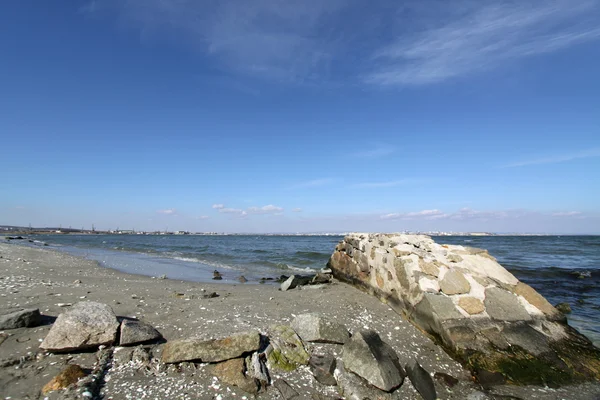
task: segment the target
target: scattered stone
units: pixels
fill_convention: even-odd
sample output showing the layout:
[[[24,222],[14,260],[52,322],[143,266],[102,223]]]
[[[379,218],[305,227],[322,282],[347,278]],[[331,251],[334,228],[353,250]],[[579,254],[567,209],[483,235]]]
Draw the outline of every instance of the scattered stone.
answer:
[[[162,275],[157,278],[163,280],[167,279],[167,275],[165,274]]]
[[[80,284],[83,282],[81,280],[77,279],[78,280],[74,280],[73,283],[74,284]]]
[[[413,359],[405,366],[407,375],[411,382],[413,386],[417,391],[423,398],[425,400],[436,400],[437,396],[435,388],[434,382],[431,376],[417,361]]]
[[[190,361],[199,360],[203,362],[217,362],[239,357],[245,354],[258,350],[260,345],[260,336],[258,332],[248,332],[238,333],[222,339],[210,340],[190,339],[173,341],[167,342],[163,349],[162,358],[162,362],[167,363],[175,363],[185,361]]]
[[[50,392],[64,389],[75,383],[80,379],[85,377],[87,375],[80,366],[76,365],[69,365],[42,388],[42,392],[44,395]]]
[[[265,352],[270,368],[286,371],[290,371],[294,370],[300,365],[307,365],[310,357],[306,351],[301,340],[291,327],[284,325],[277,325],[269,328],[269,335],[270,343]]]
[[[458,305],[468,313],[471,315],[482,313],[485,309],[483,302],[479,299],[472,297],[460,297],[458,303]]]
[[[471,288],[470,284],[461,272],[456,270],[450,270],[445,274],[440,282],[440,287],[443,292],[448,295],[462,294],[470,292]]]
[[[239,282],[242,283],[246,283],[248,281],[242,274],[238,279]]]
[[[150,341],[160,339],[162,336],[155,328],[148,324],[140,321],[126,320],[121,321],[120,336],[120,340],[119,344],[122,346],[131,345]]]
[[[275,381],[273,385],[280,393],[281,395],[284,400],[299,399],[300,397],[299,393],[290,386],[285,380],[281,379]]]
[[[557,310],[564,314],[570,314],[572,311],[570,304],[566,302],[563,302],[558,304],[557,303],[556,308]]]
[[[377,388],[388,392],[402,385],[405,375],[406,375],[393,348],[383,341],[375,331],[360,331],[351,337],[349,341],[343,346],[343,360],[345,369],[355,373]]]
[[[312,313],[299,315],[293,320],[291,326],[303,341],[325,343],[337,343],[342,344],[346,343],[350,336],[349,332],[345,326],[336,322],[326,319],[317,314]]]
[[[211,279],[216,280],[222,280],[222,275],[219,271],[215,270],[213,272],[213,278]]]
[[[317,381],[324,385],[333,386],[338,385],[333,375],[336,367],[336,360],[330,353],[325,355],[312,355],[309,360],[309,366],[313,375]]]
[[[204,299],[207,299],[219,297],[219,294],[215,292],[213,292],[206,294],[202,295],[203,300]]]
[[[100,303],[88,301],[75,304],[73,307],[64,313],[60,314],[40,346],[40,348],[52,352],[65,352],[73,350],[79,350],[97,347],[101,345],[109,345],[114,343],[119,325],[116,317],[110,306]]]
[[[244,359],[240,358],[234,358],[214,365],[213,370],[213,374],[221,381],[227,384],[236,386],[245,391],[252,394],[257,394],[260,388],[257,382],[254,378],[245,375],[245,366]]]
[[[11,314],[0,315],[0,330],[4,330],[21,328],[26,327],[35,327],[41,325],[41,315],[39,309],[25,309],[18,311],[10,313]]]
[[[334,376],[337,382],[339,391],[346,399],[359,400],[369,399],[370,400],[392,400],[392,394],[385,392],[365,383],[360,377],[350,372],[347,372],[341,362],[337,362],[336,368],[334,372]]]
[[[454,387],[455,386],[459,383],[458,379],[448,374],[441,372],[436,372],[434,375],[434,379],[442,383],[450,388]]]
[[[526,321],[531,320],[531,316],[520,303],[515,295],[507,291],[497,287],[490,287],[485,290],[485,298],[484,302],[486,310],[492,319],[504,321]]]

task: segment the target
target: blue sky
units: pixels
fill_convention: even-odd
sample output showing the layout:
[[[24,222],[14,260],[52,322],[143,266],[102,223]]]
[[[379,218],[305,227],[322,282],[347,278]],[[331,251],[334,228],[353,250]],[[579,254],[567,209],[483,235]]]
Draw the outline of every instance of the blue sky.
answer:
[[[0,144],[3,170],[0,197],[0,224],[110,228],[242,232],[376,231],[427,230],[583,233],[600,233],[600,0],[499,1],[465,0],[390,1],[234,0],[228,2],[180,0],[112,0],[49,2],[24,0],[3,3],[0,14]]]

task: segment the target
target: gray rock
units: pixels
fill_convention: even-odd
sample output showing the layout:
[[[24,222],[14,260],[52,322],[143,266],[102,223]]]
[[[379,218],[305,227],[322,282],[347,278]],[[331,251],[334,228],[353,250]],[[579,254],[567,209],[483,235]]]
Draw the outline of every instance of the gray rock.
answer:
[[[121,322],[120,337],[120,345],[123,346],[136,344],[150,341],[160,339],[162,336],[155,328],[148,324],[140,321],[124,320]]]
[[[431,376],[416,360],[413,360],[405,366],[407,374],[413,386],[417,391],[422,396],[424,400],[435,400],[437,397],[437,395],[435,387],[434,382]]]
[[[25,327],[35,327],[41,325],[41,317],[39,309],[24,309],[22,310],[3,315],[0,316],[0,330],[15,329]]]
[[[338,385],[333,375],[336,367],[336,361],[334,357],[330,354],[325,355],[312,355],[309,361],[309,366],[313,375],[317,381],[324,385],[333,386]]]
[[[488,400],[491,398],[484,393],[479,391],[478,391],[472,391],[466,398],[466,400]]]
[[[531,317],[524,307],[520,303],[515,295],[507,291],[497,287],[490,287],[485,290],[485,298],[484,303],[487,312],[493,320],[494,319],[504,321],[514,321],[531,320]]]
[[[337,382],[340,394],[344,396],[345,399],[352,400],[363,400],[367,399],[372,400],[392,400],[393,398],[392,394],[388,393],[366,384],[361,378],[354,374],[346,371],[342,362],[338,362],[334,372],[334,376]]]
[[[315,285],[316,284],[321,284],[330,283],[332,278],[331,274],[318,273],[311,279],[311,284]]]
[[[353,336],[343,347],[343,360],[345,369],[355,373],[377,388],[388,392],[402,385],[406,374],[401,366],[397,355],[393,349],[387,343],[383,342],[377,333],[373,331],[360,331]]]
[[[60,314],[40,346],[40,348],[51,352],[67,352],[73,350],[79,350],[97,347],[101,345],[110,345],[114,343],[119,325],[116,316],[112,310],[108,305],[100,303],[87,301],[89,302],[81,302],[76,304],[63,314]]]
[[[440,287],[443,292],[448,295],[462,294],[470,292],[471,288],[469,283],[461,272],[456,270],[450,270],[445,274],[443,278],[440,282]]]
[[[310,314],[303,314],[299,315],[293,320],[291,325],[302,340],[310,342],[329,343],[336,343],[343,344],[349,339],[350,335],[347,329],[344,325],[338,323],[324,318],[317,314],[312,313]]]
[[[134,350],[133,348],[117,347],[113,353],[113,365],[118,367],[119,366],[127,364],[132,360],[132,355]]]
[[[290,386],[285,380],[280,379],[276,381],[275,381],[273,385],[279,391],[281,395],[284,400],[299,399],[300,397],[299,393]]]
[[[269,335],[270,343],[265,352],[270,368],[286,371],[290,371],[294,370],[300,365],[307,365],[310,357],[306,351],[301,340],[291,327],[284,325],[277,325],[269,328]]]
[[[242,333],[238,333],[223,339],[210,340],[190,339],[173,341],[167,342],[163,349],[162,358],[162,362],[167,363],[175,363],[185,361],[199,360],[203,362],[217,362],[239,357],[246,353],[256,351],[260,346],[260,336],[258,332],[246,332]]]
[[[440,335],[443,331],[442,324],[445,321],[455,319],[463,319],[462,315],[458,310],[450,298],[441,294],[436,294],[426,293],[421,301],[417,305],[414,313],[410,316],[416,325],[421,327],[428,332],[434,332]]]

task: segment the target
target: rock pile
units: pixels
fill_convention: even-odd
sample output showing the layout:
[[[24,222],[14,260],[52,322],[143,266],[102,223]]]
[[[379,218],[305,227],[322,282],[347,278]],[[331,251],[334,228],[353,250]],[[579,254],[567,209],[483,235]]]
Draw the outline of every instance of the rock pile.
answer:
[[[76,365],[69,365],[43,388],[43,394],[67,388],[67,393],[78,388],[79,392],[93,394],[99,380],[113,362],[118,365],[132,361],[148,366],[152,360],[167,369],[169,365],[175,365],[177,370],[194,369],[195,364],[208,364],[208,371],[222,382],[236,387],[250,394],[265,393],[272,385],[285,400],[302,396],[283,379],[272,374],[291,371],[303,366],[308,366],[316,381],[325,386],[337,386],[339,394],[348,398],[392,399],[394,393],[404,382],[407,375],[395,351],[373,330],[358,331],[352,336],[345,326],[313,313],[297,315],[290,325],[269,326],[263,334],[257,331],[240,332],[224,338],[208,340],[190,339],[168,341],[162,348],[162,353],[157,361],[152,349],[137,347],[132,351],[114,350],[111,345],[126,345],[154,340],[161,336],[154,328],[139,321],[124,320],[120,323],[110,308],[104,304],[92,302],[83,302],[74,305],[72,309],[60,315],[40,347],[48,351],[57,352],[77,351],[99,347],[98,366],[93,374],[88,374]],[[435,388],[432,377],[414,360],[406,367],[413,385],[426,399],[435,398]],[[331,346],[337,346],[342,355],[340,360],[334,354],[339,352],[312,353],[311,343],[325,343]]]
[[[396,234],[351,234],[338,244],[328,264],[337,279],[348,282],[375,295],[419,328],[432,336],[452,355],[473,371],[499,372],[509,381],[520,383],[545,384],[563,384],[574,381],[600,378],[600,350],[594,347],[589,340],[567,325],[563,314],[532,288],[521,282],[484,250],[469,247],[437,244],[429,236]]]

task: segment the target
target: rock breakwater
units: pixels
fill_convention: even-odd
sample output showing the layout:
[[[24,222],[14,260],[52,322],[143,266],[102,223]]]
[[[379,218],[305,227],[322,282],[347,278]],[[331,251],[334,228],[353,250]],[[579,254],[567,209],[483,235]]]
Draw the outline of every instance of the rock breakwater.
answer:
[[[328,264],[337,279],[350,283],[376,296],[420,329],[430,335],[454,357],[479,377],[487,372],[499,373],[509,382],[525,384],[560,385],[576,381],[600,379],[600,351],[590,341],[567,324],[564,315],[532,288],[520,281],[500,264],[485,250],[463,246],[437,244],[429,236],[396,234],[357,234],[347,235],[337,246]]]

